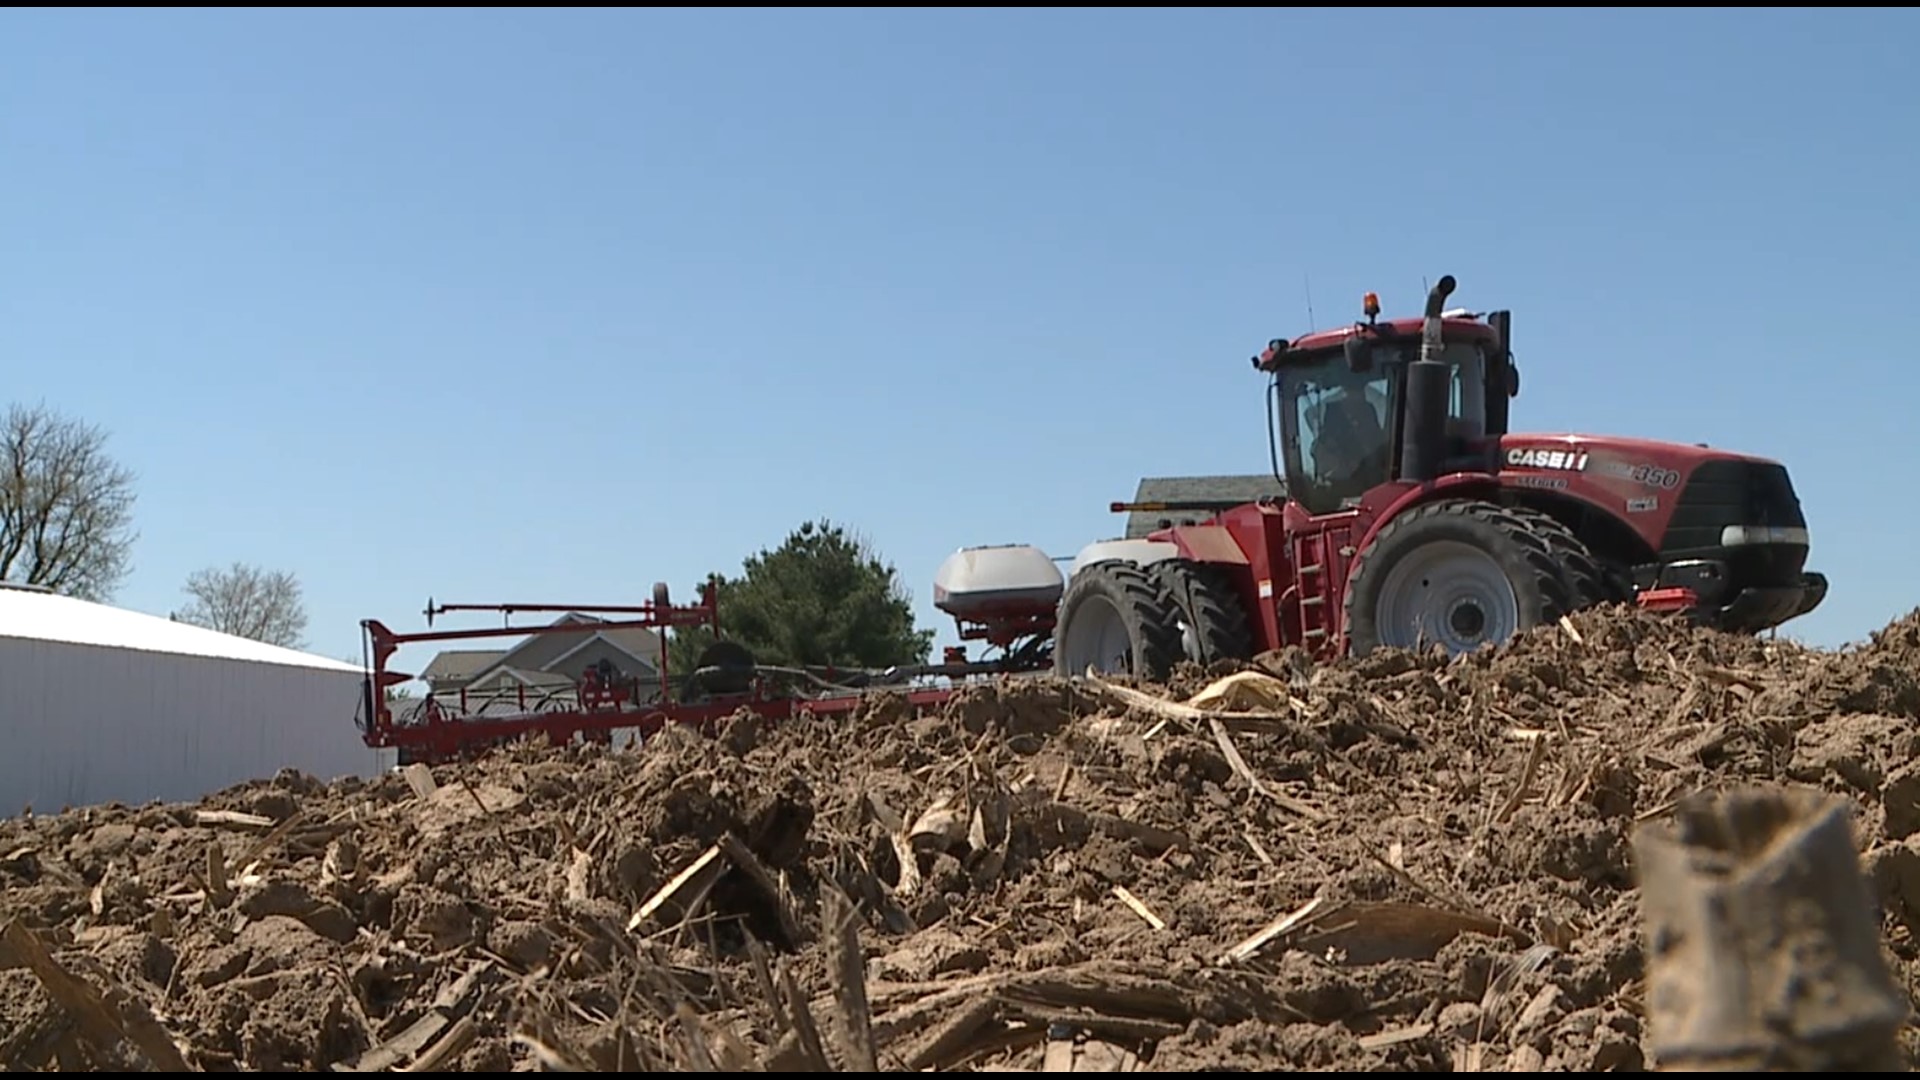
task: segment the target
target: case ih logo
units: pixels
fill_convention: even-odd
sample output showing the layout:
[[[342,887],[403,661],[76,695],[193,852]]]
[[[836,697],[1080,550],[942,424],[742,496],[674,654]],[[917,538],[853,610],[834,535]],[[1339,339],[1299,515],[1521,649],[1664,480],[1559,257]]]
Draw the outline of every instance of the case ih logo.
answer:
[[[1588,453],[1546,448],[1516,448],[1508,451],[1506,455],[1507,464],[1514,467],[1569,471],[1586,471],[1589,458]]]

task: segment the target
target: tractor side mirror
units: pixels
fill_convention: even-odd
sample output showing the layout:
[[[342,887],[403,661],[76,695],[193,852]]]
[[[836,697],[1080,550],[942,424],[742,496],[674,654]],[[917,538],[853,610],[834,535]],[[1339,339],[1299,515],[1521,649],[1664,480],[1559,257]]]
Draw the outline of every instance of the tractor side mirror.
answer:
[[[1372,368],[1372,346],[1362,335],[1354,334],[1344,341],[1344,355],[1349,370],[1354,373],[1366,373]]]
[[[1510,362],[1506,365],[1507,379],[1507,393],[1510,398],[1517,398],[1520,388],[1520,375],[1517,367]]]

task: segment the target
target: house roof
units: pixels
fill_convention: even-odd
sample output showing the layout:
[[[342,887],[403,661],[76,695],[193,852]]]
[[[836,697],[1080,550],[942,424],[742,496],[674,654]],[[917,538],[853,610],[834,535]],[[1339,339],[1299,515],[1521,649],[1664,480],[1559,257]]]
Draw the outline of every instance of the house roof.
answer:
[[[508,655],[508,650],[447,650],[436,655],[419,677],[428,680],[440,680],[470,678]]]
[[[657,662],[661,651],[661,643],[659,635],[652,630],[640,628],[602,632],[601,636],[629,652],[643,659]]]
[[[266,664],[345,672],[360,672],[358,665],[214,631],[187,623],[38,590],[0,584],[0,637],[93,646],[164,654],[245,661]]]
[[[1271,474],[1150,478],[1141,479],[1134,501],[1143,502],[1190,500],[1231,500],[1237,502],[1249,502],[1268,497],[1284,498],[1286,486]],[[1171,525],[1197,523],[1212,515],[1205,512],[1129,512],[1125,538],[1142,539],[1152,532]]]
[[[563,674],[504,666],[495,666],[485,673],[490,676],[508,675],[533,688],[566,688],[574,685],[574,680]]]
[[[563,635],[531,633],[509,649],[450,649],[437,654],[418,677],[428,681],[469,682],[507,670],[520,672],[524,676],[531,676],[556,660],[557,656],[546,656],[536,664],[523,663],[526,652],[535,648],[544,651],[557,648],[558,656],[567,655],[597,636],[593,630]],[[661,652],[661,640],[655,631],[645,628],[628,628],[596,632],[598,636],[636,657],[657,665]],[[590,625],[609,621],[597,617],[570,612],[559,617],[551,625],[579,624]],[[542,679],[551,680],[554,676],[542,675]]]
[[[552,655],[537,666],[519,662],[523,653],[532,649],[552,647],[558,641],[561,655],[567,655],[597,635],[639,658],[657,663],[661,650],[660,638],[654,631],[646,628],[627,628],[607,631],[583,631],[562,636],[550,634],[530,634],[511,649],[497,655],[489,662],[471,672],[470,677],[479,678],[504,668],[537,670],[559,658]],[[609,620],[570,612],[555,620],[551,625],[576,624],[595,625]]]

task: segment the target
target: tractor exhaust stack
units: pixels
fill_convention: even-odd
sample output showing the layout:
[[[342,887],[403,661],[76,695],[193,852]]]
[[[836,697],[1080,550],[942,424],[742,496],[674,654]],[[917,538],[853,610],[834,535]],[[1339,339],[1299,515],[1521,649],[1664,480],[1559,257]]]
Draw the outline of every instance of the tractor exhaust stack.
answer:
[[[1406,383],[1407,407],[1402,442],[1401,476],[1409,481],[1426,482],[1439,476],[1446,451],[1446,420],[1449,401],[1450,373],[1443,359],[1442,314],[1446,300],[1455,288],[1455,278],[1446,274],[1434,285],[1426,300],[1419,358],[1409,364]]]

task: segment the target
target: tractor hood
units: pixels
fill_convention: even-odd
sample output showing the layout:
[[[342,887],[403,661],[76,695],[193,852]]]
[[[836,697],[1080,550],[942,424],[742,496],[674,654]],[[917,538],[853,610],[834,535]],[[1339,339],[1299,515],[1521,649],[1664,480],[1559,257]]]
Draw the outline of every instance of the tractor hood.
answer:
[[[1510,434],[1492,441],[1490,456],[1502,487],[1536,494],[1547,505],[1581,504],[1626,529],[1597,528],[1596,542],[1612,545],[1613,558],[1631,567],[1638,589],[1683,589],[1723,629],[1754,633],[1803,615],[1817,607],[1826,596],[1825,576],[1805,571],[1811,543],[1806,519],[1786,466],[1771,459],[1695,445],[1618,437],[1569,434]],[[1626,531],[1639,538],[1638,545],[1627,542]]]
[[[1651,549],[1666,559],[1703,557],[1723,549],[1780,546],[1797,548],[1803,560],[1809,541],[1807,523],[1786,467],[1774,460],[1702,446],[1619,437],[1566,434],[1509,434],[1494,441],[1492,457],[1503,486],[1531,489],[1582,502],[1616,518],[1642,537]]]
[[[1778,469],[1784,468],[1777,461],[1705,446],[1616,436],[1563,433],[1522,433],[1504,435],[1495,440],[1496,468],[1500,471],[1517,470],[1580,474],[1587,479],[1620,481],[1654,491],[1678,489],[1698,467],[1709,462],[1743,463]]]

